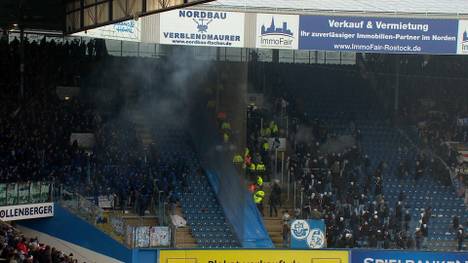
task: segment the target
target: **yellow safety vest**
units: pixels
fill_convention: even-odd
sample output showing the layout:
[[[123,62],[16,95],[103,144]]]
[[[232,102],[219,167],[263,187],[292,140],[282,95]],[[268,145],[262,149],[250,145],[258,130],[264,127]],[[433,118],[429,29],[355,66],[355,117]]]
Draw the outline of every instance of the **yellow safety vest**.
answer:
[[[265,194],[264,191],[260,190],[256,192],[253,197],[255,204],[259,204],[262,203],[263,199]]]
[[[229,135],[226,133],[224,133],[223,138],[225,143],[228,143],[229,141]]]
[[[272,128],[271,126],[272,134],[276,134],[278,131],[278,127],[275,123]]]
[[[227,122],[223,122],[221,126],[222,129],[225,130],[230,130],[231,128],[230,124]]]
[[[258,164],[257,165],[256,170],[259,171],[264,172],[262,171],[266,171],[266,166],[262,163]]]
[[[248,156],[250,152],[248,148],[245,148],[244,157]]]
[[[256,165],[253,163],[251,163],[251,166],[250,164],[249,168],[251,171],[256,171]]]
[[[266,143],[263,143],[263,148],[265,151],[269,151],[270,147],[269,143],[268,142],[264,142]]]
[[[238,154],[234,156],[233,159],[233,163],[238,164],[243,163],[243,159],[241,155]]]
[[[263,185],[263,181],[262,177],[258,176],[257,179],[257,185],[262,186]]]

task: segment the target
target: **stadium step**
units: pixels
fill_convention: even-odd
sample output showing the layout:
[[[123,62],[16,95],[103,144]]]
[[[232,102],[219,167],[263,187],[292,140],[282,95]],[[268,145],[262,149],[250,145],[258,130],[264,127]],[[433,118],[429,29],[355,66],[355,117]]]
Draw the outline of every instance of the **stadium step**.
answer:
[[[176,228],[175,233],[175,247],[178,248],[195,248],[197,247],[197,243],[188,227],[184,227],[186,228]],[[176,207],[175,211],[175,215],[176,214],[184,218],[185,218],[184,215],[183,211],[181,207]]]
[[[187,228],[177,228],[175,232],[175,247],[178,248],[195,248],[197,247],[197,243],[195,239],[193,237],[189,229]]]
[[[266,213],[264,214],[268,216],[263,217],[265,227],[269,233],[270,237],[276,248],[280,248],[284,247],[283,244],[283,237],[282,230],[283,232],[282,219],[282,211],[286,210],[286,209],[287,208],[282,208],[277,212],[279,212],[277,217],[273,216],[274,217],[269,217],[269,207],[268,205],[265,207]],[[287,209],[287,210],[291,210],[292,209]]]

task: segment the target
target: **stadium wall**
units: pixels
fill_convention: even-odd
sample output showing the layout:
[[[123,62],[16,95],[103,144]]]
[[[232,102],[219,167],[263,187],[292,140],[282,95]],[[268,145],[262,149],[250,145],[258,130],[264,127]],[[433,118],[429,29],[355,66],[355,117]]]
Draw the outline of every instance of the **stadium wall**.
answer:
[[[132,262],[132,251],[92,225],[78,217],[61,206],[57,203],[55,203],[55,213],[54,217],[39,219],[26,220],[17,222],[19,225],[41,232],[91,250],[116,259],[123,262]]]

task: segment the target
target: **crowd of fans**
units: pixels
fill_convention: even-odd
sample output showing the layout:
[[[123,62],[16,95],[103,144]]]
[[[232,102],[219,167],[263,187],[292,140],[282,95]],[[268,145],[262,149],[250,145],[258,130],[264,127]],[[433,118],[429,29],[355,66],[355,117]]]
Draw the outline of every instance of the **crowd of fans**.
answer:
[[[42,243],[36,238],[27,238],[11,226],[1,222],[0,229],[0,261],[12,263],[75,263],[79,261],[75,259],[73,254],[66,254],[48,245]]]
[[[386,201],[383,192],[383,174],[386,168],[386,164],[381,162],[375,170],[371,169],[369,157],[362,154],[359,147],[355,145],[339,153],[322,154],[318,147],[320,143],[301,143],[297,145],[296,150],[290,161],[290,171],[302,192],[301,209],[296,210],[294,216],[302,218],[324,219],[327,227],[327,243],[329,247],[347,248],[352,247],[365,247],[380,248],[421,249],[427,236],[431,209],[427,208],[420,218],[412,218],[405,204],[405,196],[401,192],[397,204],[391,204]],[[409,227],[412,220],[419,220],[418,227],[415,231]]]
[[[376,80],[380,84],[379,88],[393,92],[393,80],[397,69],[400,75],[400,87],[398,122],[405,126],[411,126],[416,127],[416,132],[409,131],[411,138],[420,148],[436,157],[434,162],[440,162],[450,170],[453,176],[455,170],[462,162],[462,158],[458,152],[459,145],[466,145],[468,141],[468,128],[466,120],[468,113],[468,91],[463,70],[468,61],[458,56],[419,56],[411,55],[389,56],[377,54],[366,54],[363,58],[369,70],[375,73]],[[438,179],[450,184],[450,173],[444,172]],[[452,176],[453,182],[460,178]]]
[[[354,145],[338,151],[326,152],[321,146],[334,136],[328,131],[326,120],[310,120],[307,115],[296,112],[295,106],[283,95],[274,104],[273,115],[279,116],[282,111],[287,112],[290,122],[288,144],[292,147],[287,151],[290,156],[289,166],[292,183],[299,189],[300,203],[294,211],[284,211],[283,238],[285,247],[289,242],[289,224],[293,218],[308,219],[324,219],[327,230],[327,246],[338,248],[365,247],[376,248],[420,249],[425,248],[429,232],[432,210],[429,206],[415,219],[402,191],[396,203],[388,203],[383,194],[383,176],[388,166],[382,161],[375,169],[371,164],[370,158],[361,151],[362,134],[354,127],[350,127],[354,141]],[[446,174],[446,168],[439,162],[434,162],[434,155],[421,151],[413,160],[404,153],[409,150],[401,148],[399,152],[401,161],[397,171],[397,177],[401,179],[413,176],[417,180],[425,174],[430,174],[435,177]],[[260,133],[260,118],[268,119],[265,115],[266,110],[250,108],[248,112],[248,127],[255,127],[248,132],[252,134],[248,139],[249,148],[262,150],[259,140],[263,138]],[[460,249],[464,239],[464,230],[462,224],[454,223],[453,230],[456,234]],[[444,127],[438,119],[435,123],[442,129]],[[455,137],[460,138],[460,130],[456,129]],[[287,105],[286,110],[282,109],[282,105]],[[262,212],[264,206],[258,206]],[[304,131],[310,135],[304,136]]]

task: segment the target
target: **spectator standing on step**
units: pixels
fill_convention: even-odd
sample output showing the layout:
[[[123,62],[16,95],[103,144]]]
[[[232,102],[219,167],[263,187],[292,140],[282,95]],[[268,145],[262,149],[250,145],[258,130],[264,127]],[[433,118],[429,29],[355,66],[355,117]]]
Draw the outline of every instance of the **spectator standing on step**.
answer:
[[[276,218],[278,215],[277,209],[278,205],[281,206],[281,189],[279,185],[279,181],[277,180],[276,179],[274,183],[272,186],[271,192],[269,200],[270,210],[270,217],[272,217],[274,211]]]
[[[457,235],[458,251],[461,251],[463,248],[463,243],[465,236],[464,229],[462,225],[459,225],[458,229],[457,230]]]
[[[457,229],[459,226],[460,225],[459,218],[457,215],[455,215],[452,220],[452,228],[453,230],[457,230]]]
[[[406,232],[407,230],[408,232],[410,223],[411,219],[411,215],[409,211],[410,210],[406,210],[404,218],[404,228]]]

